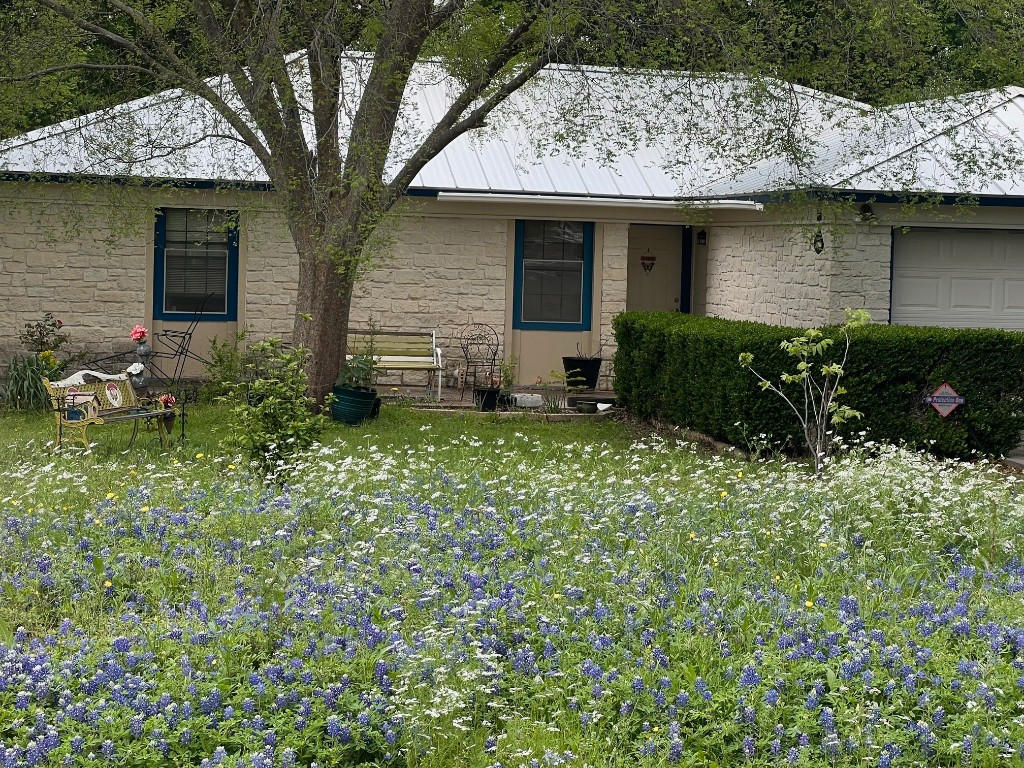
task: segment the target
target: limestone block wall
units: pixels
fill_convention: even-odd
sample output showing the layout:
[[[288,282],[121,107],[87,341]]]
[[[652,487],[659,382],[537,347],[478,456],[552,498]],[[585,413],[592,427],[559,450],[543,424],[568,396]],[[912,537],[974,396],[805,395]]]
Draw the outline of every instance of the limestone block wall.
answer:
[[[708,230],[705,270],[706,314],[720,317],[804,327],[842,321],[845,307],[867,307],[876,321],[885,322],[888,316],[889,288],[890,235],[888,229],[865,224],[852,226],[840,232],[825,232],[826,247],[822,254],[816,254],[810,244],[807,229],[783,225],[712,226]]]
[[[253,338],[278,337],[290,340],[293,330],[299,269],[297,254],[284,215],[275,209],[264,208],[256,210],[243,210],[240,243],[244,265],[244,302],[240,310],[240,318],[250,330]]]
[[[629,228],[628,223],[606,223],[601,226],[603,232],[600,255],[600,339],[604,344],[601,354],[605,361],[601,369],[602,385],[609,383],[613,377],[612,362],[616,348],[612,324],[614,317],[626,310],[627,290],[628,238]],[[598,342],[595,337],[595,350]]]
[[[5,362],[12,354],[23,351],[17,337],[27,323],[38,322],[47,311],[64,322],[73,347],[88,344],[89,350],[105,354],[126,341],[131,326],[145,317],[147,251],[152,238],[153,218],[133,215],[111,216],[112,202],[100,193],[71,195],[72,187],[52,184],[0,183],[0,362]]]
[[[435,329],[447,360],[446,368],[453,372],[459,363],[459,349],[452,339],[467,324],[479,322],[492,326],[501,338],[505,328],[507,246],[510,224],[506,218],[409,216],[400,222],[380,265],[360,280],[354,292],[351,325],[365,327],[370,318],[382,328],[411,331]],[[426,374],[413,372],[409,377],[420,382]]]
[[[892,228],[888,225],[876,226],[865,223],[845,232],[837,233],[831,251],[833,262],[831,286],[832,305],[830,309],[832,321],[842,320],[846,308],[868,308],[874,322],[888,323],[890,305]]]

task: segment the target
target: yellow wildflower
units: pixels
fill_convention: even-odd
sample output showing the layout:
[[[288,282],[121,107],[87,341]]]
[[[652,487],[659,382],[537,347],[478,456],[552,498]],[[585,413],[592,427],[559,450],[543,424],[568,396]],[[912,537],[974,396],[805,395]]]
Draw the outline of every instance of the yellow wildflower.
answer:
[[[805,607],[808,608],[812,608],[815,604],[810,600],[806,600],[805,603]]]
[[[106,580],[105,582],[104,580],[103,587],[108,588],[112,587],[112,583],[110,580]]]
[[[196,460],[197,459],[201,459],[204,458],[204,453],[200,452],[195,455]]]

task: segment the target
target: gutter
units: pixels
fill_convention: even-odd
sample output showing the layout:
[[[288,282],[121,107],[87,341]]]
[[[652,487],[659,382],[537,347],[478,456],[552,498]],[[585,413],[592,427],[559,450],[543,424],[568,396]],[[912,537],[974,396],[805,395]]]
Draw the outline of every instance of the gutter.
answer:
[[[616,208],[660,208],[677,209],[685,207],[718,210],[762,211],[765,205],[761,202],[748,200],[712,199],[698,200],[654,199],[525,194],[473,192],[452,192],[438,191],[435,198],[440,201],[463,202],[491,202],[525,204],[561,205]]]

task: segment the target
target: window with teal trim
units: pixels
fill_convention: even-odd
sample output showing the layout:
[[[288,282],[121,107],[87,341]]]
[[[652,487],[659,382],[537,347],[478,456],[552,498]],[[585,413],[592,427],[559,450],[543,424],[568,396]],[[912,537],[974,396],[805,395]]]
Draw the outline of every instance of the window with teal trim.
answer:
[[[593,223],[566,221],[521,221],[516,221],[515,286],[513,328],[527,330],[589,330],[591,314],[593,249]]]
[[[155,249],[154,318],[166,320],[191,320],[197,311],[202,310],[201,320],[237,320],[238,248],[238,212],[229,210],[168,208],[158,211],[156,226]]]

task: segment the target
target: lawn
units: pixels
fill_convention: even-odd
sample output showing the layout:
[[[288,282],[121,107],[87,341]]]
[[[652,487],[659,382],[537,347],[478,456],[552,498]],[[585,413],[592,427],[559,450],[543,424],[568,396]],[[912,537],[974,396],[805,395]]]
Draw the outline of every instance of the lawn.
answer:
[[[950,464],[893,449],[861,450],[834,463],[820,479],[789,463],[740,463],[614,423],[557,424],[453,418],[388,407],[377,423],[333,430],[275,486],[258,482],[231,449],[231,432],[222,410],[195,410],[188,444],[163,453],[151,440],[128,452],[125,431],[96,430],[92,453],[52,456],[45,448],[52,426],[40,417],[0,415],[0,657],[0,765],[258,766],[387,764],[417,766],[852,765],[1008,765],[1024,754],[1024,570],[1020,558],[1024,510],[1019,479],[987,464]]]

